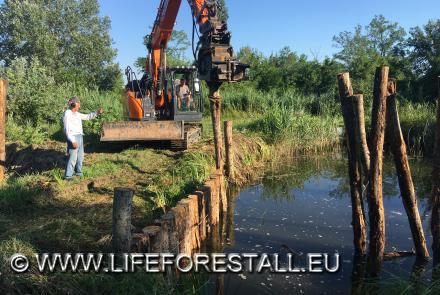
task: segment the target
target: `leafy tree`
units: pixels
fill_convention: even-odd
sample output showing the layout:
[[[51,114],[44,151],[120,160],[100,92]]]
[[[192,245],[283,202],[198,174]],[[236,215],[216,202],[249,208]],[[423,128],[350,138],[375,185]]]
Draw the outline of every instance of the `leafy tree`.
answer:
[[[167,60],[168,66],[183,66],[191,64],[185,57],[187,51],[191,44],[189,40],[188,36],[185,31],[181,30],[174,30],[168,43],[167,54]],[[146,57],[139,57],[135,63],[135,67],[140,71],[144,71],[146,61]],[[149,40],[149,35],[144,37],[144,45],[147,47]]]
[[[120,72],[115,70],[117,66],[112,62],[117,52],[111,46],[112,41],[109,34],[110,24],[110,18],[99,16],[99,4],[97,0],[29,0],[25,1],[17,0],[5,0],[0,7],[0,59],[7,67],[18,57],[23,57],[29,60],[36,57],[41,64],[45,66],[51,75],[55,77],[57,83],[72,81],[85,85],[94,85],[106,89],[115,85],[120,79]]]
[[[362,27],[358,25],[355,28],[354,32],[343,31],[332,39],[336,43],[336,47],[341,48],[341,49],[335,56],[336,59],[342,62],[353,78],[359,80],[371,79],[369,76],[374,73],[374,69],[377,63],[378,64],[377,55],[371,45],[370,41],[367,36],[363,34]]]
[[[364,29],[361,25],[356,26],[353,32],[344,31],[333,38],[336,47],[342,49],[334,57],[341,62],[350,73],[354,80],[356,86],[366,93],[370,93],[371,91],[375,68],[385,64],[390,66],[392,75],[400,80],[411,79],[412,75],[410,63],[406,59],[406,49],[405,38],[406,34],[405,30],[396,23],[386,20],[384,16],[380,15],[374,17],[370,23]]]
[[[435,97],[436,93],[436,80],[438,75],[440,75],[440,20],[430,21],[424,26],[412,28],[410,31],[410,36],[408,40],[408,44],[411,48],[410,56],[413,63],[413,67],[416,74],[419,79],[418,85],[421,98],[426,99],[431,99]]]
[[[371,43],[372,47],[377,54],[384,58],[390,57],[396,55],[400,55],[404,50],[404,43],[406,34],[405,30],[396,23],[389,22],[383,15],[379,15],[374,17],[373,19],[367,27],[367,36]]]
[[[387,20],[381,15],[374,17],[367,28],[368,37],[376,54],[378,54],[378,64],[386,64],[390,66],[390,75],[399,80],[411,80],[414,78],[411,67],[411,63],[407,58],[407,54],[406,34],[405,30],[396,23],[393,23]]]
[[[261,52],[256,49],[249,46],[245,46],[245,47],[240,48],[236,55],[237,59],[246,64],[249,64],[251,67],[251,69],[259,65],[260,65],[264,58],[263,54]]]
[[[219,13],[219,19],[224,21],[227,22],[229,18],[229,14],[228,9],[226,5],[225,0],[218,0],[219,8],[220,8]]]
[[[430,21],[423,27],[416,27],[411,29],[410,34],[410,38],[408,39],[408,43],[412,48],[411,56],[414,62],[414,69],[419,76],[430,74],[431,72],[436,73],[440,72],[440,20],[435,21]]]
[[[168,55],[177,62],[182,61],[186,61],[185,55],[187,51],[191,44],[189,40],[188,35],[184,32],[186,31],[178,30],[174,30],[168,47]]]
[[[241,49],[237,52],[236,57],[239,61],[250,66],[249,74],[250,78],[250,80],[254,83],[256,82],[257,72],[261,65],[264,61],[265,59],[262,53],[260,52],[256,49],[249,47],[251,46],[246,46],[241,48],[239,48]]]
[[[7,77],[10,83],[8,95],[8,114],[16,119],[20,124],[30,123],[34,126],[46,119],[48,114],[53,114],[48,110],[53,110],[56,105],[56,97],[50,93],[55,87],[55,81],[46,68],[40,62],[35,56],[28,61],[25,57],[14,59],[5,70],[2,76]]]

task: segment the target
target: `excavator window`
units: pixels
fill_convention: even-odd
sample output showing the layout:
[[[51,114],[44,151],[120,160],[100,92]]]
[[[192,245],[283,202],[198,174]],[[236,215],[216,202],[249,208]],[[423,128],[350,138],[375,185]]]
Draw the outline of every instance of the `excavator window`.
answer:
[[[196,68],[192,67],[182,67],[178,68],[170,68],[169,71],[171,74],[168,83],[173,85],[173,98],[172,100],[174,104],[175,114],[174,120],[186,118],[191,121],[193,120],[197,121],[201,119],[203,103],[202,90],[201,85],[199,81]]]
[[[149,79],[144,75],[141,80],[137,80],[131,68],[127,68],[126,72],[128,80],[127,87],[131,88],[133,93],[133,99],[127,96],[127,100],[130,120],[137,120],[139,121],[156,119],[161,120],[169,120],[191,122],[196,122],[201,121],[203,110],[203,92],[196,67],[171,67],[166,70],[166,78],[163,83],[163,89],[164,105],[159,109],[154,107],[154,102],[151,97]],[[185,80],[185,87],[186,91],[181,91],[181,80]],[[182,93],[187,95],[180,97]]]

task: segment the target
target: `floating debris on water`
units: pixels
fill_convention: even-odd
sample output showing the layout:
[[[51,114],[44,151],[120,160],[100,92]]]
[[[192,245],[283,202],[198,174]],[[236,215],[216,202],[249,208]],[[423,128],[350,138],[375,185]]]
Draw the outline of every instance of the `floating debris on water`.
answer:
[[[225,253],[280,253],[280,264],[282,268],[286,266],[285,256],[289,253],[295,253],[295,262],[300,266],[307,259],[300,249],[307,253],[336,253],[340,255],[341,271],[337,274],[317,276],[306,273],[290,275],[271,276],[267,273],[257,275],[244,273],[235,278],[236,283],[232,283],[225,280],[225,284],[241,284],[240,288],[254,287],[259,285],[262,292],[274,287],[274,294],[294,292],[300,294],[309,293],[330,283],[335,292],[329,289],[323,292],[346,294],[351,283],[350,278],[353,263],[353,246],[350,197],[346,178],[340,176],[341,171],[332,171],[328,174],[320,174],[308,179],[299,186],[295,181],[286,190],[276,187],[260,185],[252,194],[245,190],[240,193],[239,201],[235,203],[234,226],[237,234],[231,236],[231,244],[226,246]],[[412,240],[410,230],[406,222],[401,201],[395,203],[398,197],[384,191],[385,212],[387,225],[397,230],[388,232],[389,238],[397,248],[405,247]],[[294,194],[293,198],[280,201],[278,193],[282,195],[283,190]],[[385,270],[394,274],[391,263],[383,265]],[[398,260],[403,268],[407,269],[408,260]],[[420,206],[426,205],[426,200],[420,199]],[[398,182],[388,184],[398,189]],[[425,226],[430,218],[422,218]]]

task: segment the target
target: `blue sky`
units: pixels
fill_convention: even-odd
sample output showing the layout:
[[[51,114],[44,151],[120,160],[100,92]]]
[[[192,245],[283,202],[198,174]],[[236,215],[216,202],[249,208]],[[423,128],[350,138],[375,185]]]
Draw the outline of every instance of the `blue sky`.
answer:
[[[248,45],[258,49],[266,55],[277,51],[286,46],[299,53],[304,53],[311,57],[322,58],[333,54],[337,49],[333,46],[332,37],[342,31],[352,30],[356,24],[367,25],[375,15],[382,14],[389,20],[400,23],[407,31],[411,27],[424,25],[430,19],[439,19],[440,4],[439,0],[398,1],[394,0],[381,1],[377,0],[363,1],[355,1],[341,0],[337,1],[317,0],[302,1],[288,0],[273,1],[249,0],[225,0],[229,10],[229,28],[233,33],[232,43],[236,50],[243,46]],[[137,57],[146,55],[146,50],[142,43],[144,35],[148,34],[155,19],[160,0],[99,0],[101,7],[101,14],[109,16],[112,21],[111,35],[118,52],[117,60],[123,69],[128,65],[132,66]],[[177,19],[175,29],[184,30],[191,36],[191,14],[187,0],[182,0],[181,9]]]
[[[407,30],[412,27],[424,25],[428,20],[440,18],[440,0],[382,0],[356,1],[340,0],[336,1],[322,0],[310,0],[306,1],[288,0],[269,1],[255,0],[225,0],[229,10],[229,28],[233,34],[232,42],[235,49],[248,45],[258,49],[266,55],[276,52],[285,46],[289,46],[294,51],[321,59],[326,56],[330,56],[338,50],[333,47],[332,37],[342,31],[352,30],[356,24],[367,25],[375,15],[382,14],[389,20],[397,22]],[[148,34],[155,19],[160,0],[99,0],[101,7],[101,14],[110,17],[112,22],[111,35],[118,53],[116,60],[124,69],[127,65],[132,66],[137,57],[146,55],[146,50],[142,43],[144,35]],[[191,34],[191,14],[187,0],[182,0],[181,9],[177,19],[175,28]]]

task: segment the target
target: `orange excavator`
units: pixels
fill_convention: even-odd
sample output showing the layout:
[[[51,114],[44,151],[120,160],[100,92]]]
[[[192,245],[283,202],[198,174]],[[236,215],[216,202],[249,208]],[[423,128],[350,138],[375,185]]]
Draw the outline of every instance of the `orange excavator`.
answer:
[[[223,82],[238,82],[247,79],[247,65],[241,63],[234,58],[233,49],[230,43],[231,35],[225,22],[219,19],[220,6],[217,0],[188,0],[193,16],[193,50],[195,61],[193,66],[183,67],[168,67],[167,62],[167,44],[171,37],[177,14],[181,4],[181,0],[161,0],[156,20],[149,38],[147,47],[149,51],[143,76],[140,80],[129,66],[126,71],[127,80],[126,93],[128,105],[129,121],[120,122],[104,123],[101,135],[101,141],[171,141],[174,145],[185,148],[202,134],[200,124],[193,124],[201,121],[203,110],[203,94],[201,81],[205,80],[209,90],[209,95],[212,115],[220,112],[220,101],[219,88]],[[195,45],[195,34],[200,38]]]

